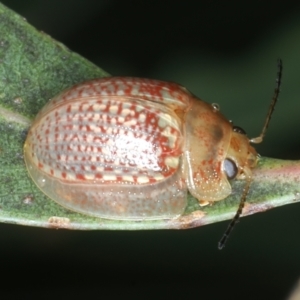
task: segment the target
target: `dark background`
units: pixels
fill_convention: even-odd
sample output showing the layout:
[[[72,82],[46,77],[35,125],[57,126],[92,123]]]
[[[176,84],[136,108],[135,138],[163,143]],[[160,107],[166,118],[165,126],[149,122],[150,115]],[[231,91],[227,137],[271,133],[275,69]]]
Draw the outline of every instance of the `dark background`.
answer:
[[[251,137],[258,135],[274,91],[277,58],[282,58],[284,65],[282,92],[265,141],[256,148],[264,156],[288,159],[300,159],[299,79],[300,69],[300,7],[287,0],[278,5],[256,0],[248,1],[186,1],[78,0],[33,0],[29,1],[7,0],[2,2],[26,18],[28,22],[92,61],[111,74],[148,77],[179,82],[205,101],[219,103],[224,114],[245,129]],[[6,278],[1,285],[1,294],[7,300],[9,296],[49,298],[73,297],[111,299],[130,297],[134,299],[198,298],[203,299],[285,299],[300,276],[299,242],[300,230],[300,204],[294,204],[242,219],[224,250],[217,250],[217,243],[228,223],[224,222],[186,231],[111,232],[107,231],[83,232],[49,230],[0,224],[0,252],[2,257],[1,272]]]

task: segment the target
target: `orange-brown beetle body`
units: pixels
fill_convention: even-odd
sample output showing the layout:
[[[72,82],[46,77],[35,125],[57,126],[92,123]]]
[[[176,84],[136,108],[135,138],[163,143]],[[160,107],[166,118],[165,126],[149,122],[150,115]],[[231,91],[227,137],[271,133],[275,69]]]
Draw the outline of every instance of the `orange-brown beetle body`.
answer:
[[[89,81],[70,88],[51,100],[38,114],[29,131],[24,148],[25,161],[30,175],[39,188],[52,199],[66,208],[89,215],[105,218],[123,220],[132,220],[173,218],[182,214],[186,208],[188,191],[203,205],[224,199],[231,193],[230,179],[251,179],[251,170],[256,166],[257,154],[246,135],[223,116],[216,107],[198,99],[183,87],[174,83],[139,78],[111,77]]]

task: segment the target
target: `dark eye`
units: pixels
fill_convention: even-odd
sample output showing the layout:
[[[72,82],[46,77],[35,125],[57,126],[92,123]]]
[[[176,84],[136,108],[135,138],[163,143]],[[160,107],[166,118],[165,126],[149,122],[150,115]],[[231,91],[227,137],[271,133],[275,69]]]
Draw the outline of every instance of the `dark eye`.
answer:
[[[245,130],[238,126],[233,126],[233,131],[241,134],[246,135],[246,134]]]
[[[238,172],[238,169],[236,164],[230,159],[225,159],[223,166],[224,170],[226,175],[229,180],[233,179],[237,176]]]

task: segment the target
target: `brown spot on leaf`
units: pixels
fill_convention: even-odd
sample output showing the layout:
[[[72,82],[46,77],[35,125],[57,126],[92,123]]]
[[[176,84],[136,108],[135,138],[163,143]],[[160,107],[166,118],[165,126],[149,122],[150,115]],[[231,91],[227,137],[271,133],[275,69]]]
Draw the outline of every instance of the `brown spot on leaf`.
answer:
[[[23,203],[29,205],[33,204],[34,198],[33,194],[30,194],[26,195],[23,199]]]
[[[200,223],[199,222],[199,220],[203,218],[205,215],[204,211],[198,210],[186,215],[184,215],[175,220],[177,224],[178,222],[178,229],[187,229],[195,227],[194,223]],[[199,226],[198,224],[196,225]]]
[[[63,228],[70,228],[70,223],[71,223],[69,218],[59,217],[53,216],[48,219],[48,223],[50,228],[54,228],[58,229]]]

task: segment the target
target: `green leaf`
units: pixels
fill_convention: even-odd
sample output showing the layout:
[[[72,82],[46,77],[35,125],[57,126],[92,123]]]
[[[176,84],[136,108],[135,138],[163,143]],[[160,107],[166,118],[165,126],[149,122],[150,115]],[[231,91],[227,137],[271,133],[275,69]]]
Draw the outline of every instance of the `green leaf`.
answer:
[[[244,185],[243,181],[232,182],[233,192],[230,197],[211,206],[200,207],[197,200],[189,196],[188,206],[184,215],[176,219],[151,221],[121,221],[100,219],[86,216],[66,210],[45,196],[30,179],[23,160],[23,144],[32,119],[48,100],[64,89],[76,83],[109,75],[88,61],[68,49],[44,33],[39,32],[27,23],[24,19],[0,4],[0,133],[0,222],[43,227],[79,229],[165,229],[169,228],[178,229],[194,227],[216,222],[232,218],[237,209]],[[254,171],[254,179],[248,196],[243,215],[248,215],[286,204],[295,202],[299,200],[300,162],[295,162],[261,158],[257,167]]]

